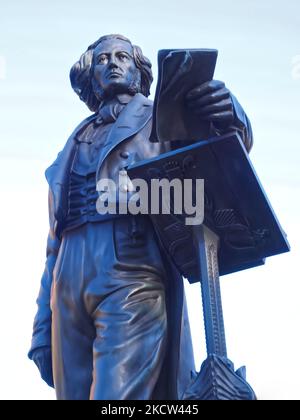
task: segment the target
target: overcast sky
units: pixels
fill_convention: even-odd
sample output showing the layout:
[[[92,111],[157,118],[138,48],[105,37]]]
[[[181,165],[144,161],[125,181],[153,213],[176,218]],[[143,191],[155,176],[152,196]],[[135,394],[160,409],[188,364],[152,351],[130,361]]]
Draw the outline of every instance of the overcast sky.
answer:
[[[52,162],[74,128],[90,112],[71,89],[68,78],[69,69],[88,45],[104,34],[121,33],[140,46],[153,63],[155,77],[157,50],[164,48],[216,48],[220,51],[214,78],[225,81],[244,107],[252,123],[255,142],[251,159],[292,246],[292,253],[269,258],[265,266],[222,278],[221,282],[227,338],[228,355],[237,367],[246,363],[249,381],[260,399],[300,399],[299,279],[300,250],[299,245],[300,225],[299,221],[300,189],[299,160],[300,146],[299,129],[300,107],[300,6],[299,0],[216,0],[210,3],[202,0],[100,1],[0,0],[0,181],[1,195],[0,239],[1,253],[0,312],[1,331],[0,376],[0,399],[54,399],[54,392],[41,381],[35,366],[26,357],[30,342],[33,317],[36,310],[35,301],[44,264],[47,230],[47,186],[43,172]],[[197,366],[206,358],[201,307],[200,285],[187,286],[187,292]]]

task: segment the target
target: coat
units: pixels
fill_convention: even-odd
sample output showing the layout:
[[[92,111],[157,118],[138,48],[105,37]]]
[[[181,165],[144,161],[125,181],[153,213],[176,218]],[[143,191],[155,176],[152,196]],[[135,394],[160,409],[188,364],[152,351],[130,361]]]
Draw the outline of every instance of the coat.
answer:
[[[54,162],[46,171],[46,176],[49,186],[49,220],[50,228],[47,243],[46,262],[37,301],[38,309],[34,322],[31,348],[28,355],[31,359],[35,349],[46,346],[51,346],[51,311],[50,306],[52,275],[60,245],[62,227],[66,217],[68,194],[69,177],[76,150],[76,139],[90,123],[96,119],[98,115],[94,114],[82,122],[74,131],[69,138],[65,146]],[[119,116],[114,124],[100,153],[97,169],[97,180],[104,178],[116,179],[120,170],[129,164],[157,156],[171,148],[168,143],[153,143],[149,141],[152,124],[152,102],[140,94],[136,94]],[[168,280],[166,298],[169,332],[169,341],[166,359],[162,371],[161,377],[158,382],[154,398],[173,399],[179,399],[191,380],[191,373],[194,369],[194,362],[190,331],[186,307],[184,300],[183,280],[167,255],[165,257]],[[252,136],[250,124],[243,110],[234,97],[232,97],[235,114],[235,122],[228,130],[234,129],[238,131],[247,149],[250,150],[252,143]],[[215,129],[215,135],[220,133]]]

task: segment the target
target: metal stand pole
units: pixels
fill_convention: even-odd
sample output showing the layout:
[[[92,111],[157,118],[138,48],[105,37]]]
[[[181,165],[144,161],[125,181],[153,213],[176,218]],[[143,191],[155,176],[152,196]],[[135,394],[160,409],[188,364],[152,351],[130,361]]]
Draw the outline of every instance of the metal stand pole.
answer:
[[[225,333],[221,297],[218,264],[218,255],[219,237],[204,225],[194,227],[195,238],[197,243],[199,259],[199,264],[201,279],[202,298],[204,318],[207,350],[208,355],[214,354],[223,357],[227,357]]]

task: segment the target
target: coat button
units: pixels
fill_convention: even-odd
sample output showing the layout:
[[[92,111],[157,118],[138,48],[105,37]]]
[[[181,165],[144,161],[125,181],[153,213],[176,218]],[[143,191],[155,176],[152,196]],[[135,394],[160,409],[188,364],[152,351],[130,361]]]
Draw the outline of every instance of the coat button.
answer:
[[[128,159],[129,155],[129,152],[125,151],[122,151],[120,154],[120,156],[124,159]]]

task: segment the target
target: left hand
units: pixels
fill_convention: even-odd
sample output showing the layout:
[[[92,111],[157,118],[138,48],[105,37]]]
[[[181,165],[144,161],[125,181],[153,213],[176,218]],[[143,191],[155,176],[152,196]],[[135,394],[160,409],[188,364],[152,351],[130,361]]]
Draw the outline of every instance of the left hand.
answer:
[[[218,128],[224,128],[230,125],[234,119],[234,112],[232,100],[230,95],[230,91],[226,88],[224,83],[216,80],[212,80],[194,88],[186,95],[186,100],[188,108],[189,108],[203,120],[210,121]]]
[[[40,372],[40,374],[42,378],[48,385],[49,386],[54,388],[53,373],[52,368],[52,364],[51,347],[46,346],[35,349],[32,356],[32,359],[38,368]]]

